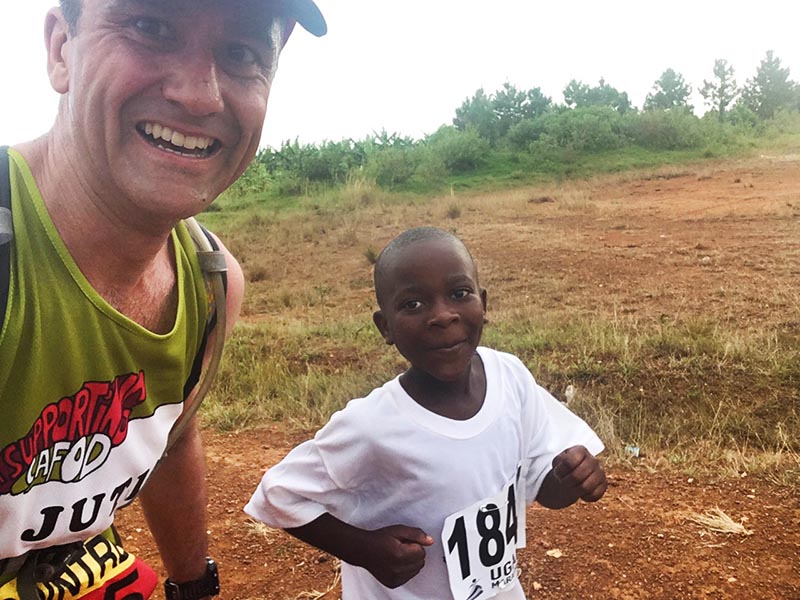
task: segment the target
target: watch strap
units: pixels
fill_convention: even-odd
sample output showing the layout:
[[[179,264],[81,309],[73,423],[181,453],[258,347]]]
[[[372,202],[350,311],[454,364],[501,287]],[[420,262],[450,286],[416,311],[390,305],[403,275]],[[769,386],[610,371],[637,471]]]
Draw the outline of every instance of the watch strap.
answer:
[[[217,595],[220,591],[218,575],[218,570],[215,562],[211,558],[206,558],[207,565],[205,574],[201,578],[186,582],[177,583],[167,579],[164,584],[166,600],[198,600],[205,597]]]

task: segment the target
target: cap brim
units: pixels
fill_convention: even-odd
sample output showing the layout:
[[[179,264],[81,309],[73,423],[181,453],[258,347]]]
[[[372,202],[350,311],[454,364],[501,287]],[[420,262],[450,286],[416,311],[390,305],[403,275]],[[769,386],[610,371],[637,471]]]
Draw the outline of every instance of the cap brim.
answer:
[[[286,0],[285,5],[286,15],[293,19],[305,29],[314,35],[320,37],[327,33],[327,24],[320,10],[312,0]]]

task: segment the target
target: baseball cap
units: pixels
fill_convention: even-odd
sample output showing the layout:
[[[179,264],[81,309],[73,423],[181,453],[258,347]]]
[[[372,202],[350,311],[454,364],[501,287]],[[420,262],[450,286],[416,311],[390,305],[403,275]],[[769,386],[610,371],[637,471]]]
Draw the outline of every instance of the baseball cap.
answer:
[[[312,0],[284,0],[281,2],[283,10],[287,16],[294,20],[309,32],[318,37],[325,35],[327,32],[327,25],[323,16],[320,10]]]

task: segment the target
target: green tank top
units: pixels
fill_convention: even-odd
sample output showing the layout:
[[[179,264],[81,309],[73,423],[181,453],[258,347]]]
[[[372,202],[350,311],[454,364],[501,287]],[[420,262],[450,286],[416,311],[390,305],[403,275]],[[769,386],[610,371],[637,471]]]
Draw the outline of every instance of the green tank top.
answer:
[[[156,335],[112,308],[89,284],[67,250],[54,225],[27,164],[18,152],[9,152],[14,225],[8,306],[0,341],[0,558],[16,556],[29,550],[87,538],[110,527],[115,510],[131,502],[163,452],[169,430],[182,411],[183,388],[202,340],[209,301],[192,240],[182,222],[172,233],[179,296],[176,321],[168,333]]]

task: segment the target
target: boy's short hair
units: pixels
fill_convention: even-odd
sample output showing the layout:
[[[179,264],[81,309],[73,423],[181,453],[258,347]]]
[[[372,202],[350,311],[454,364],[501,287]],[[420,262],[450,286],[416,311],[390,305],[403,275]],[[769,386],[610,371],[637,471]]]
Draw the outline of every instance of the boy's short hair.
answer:
[[[377,257],[374,268],[374,288],[378,305],[383,308],[382,300],[385,296],[389,266],[395,257],[408,248],[420,242],[439,241],[451,243],[462,249],[467,254],[474,265],[474,259],[465,244],[455,235],[447,231],[432,226],[423,226],[409,229],[403,232],[390,241],[383,249]],[[477,267],[476,269],[476,281],[477,279]]]

